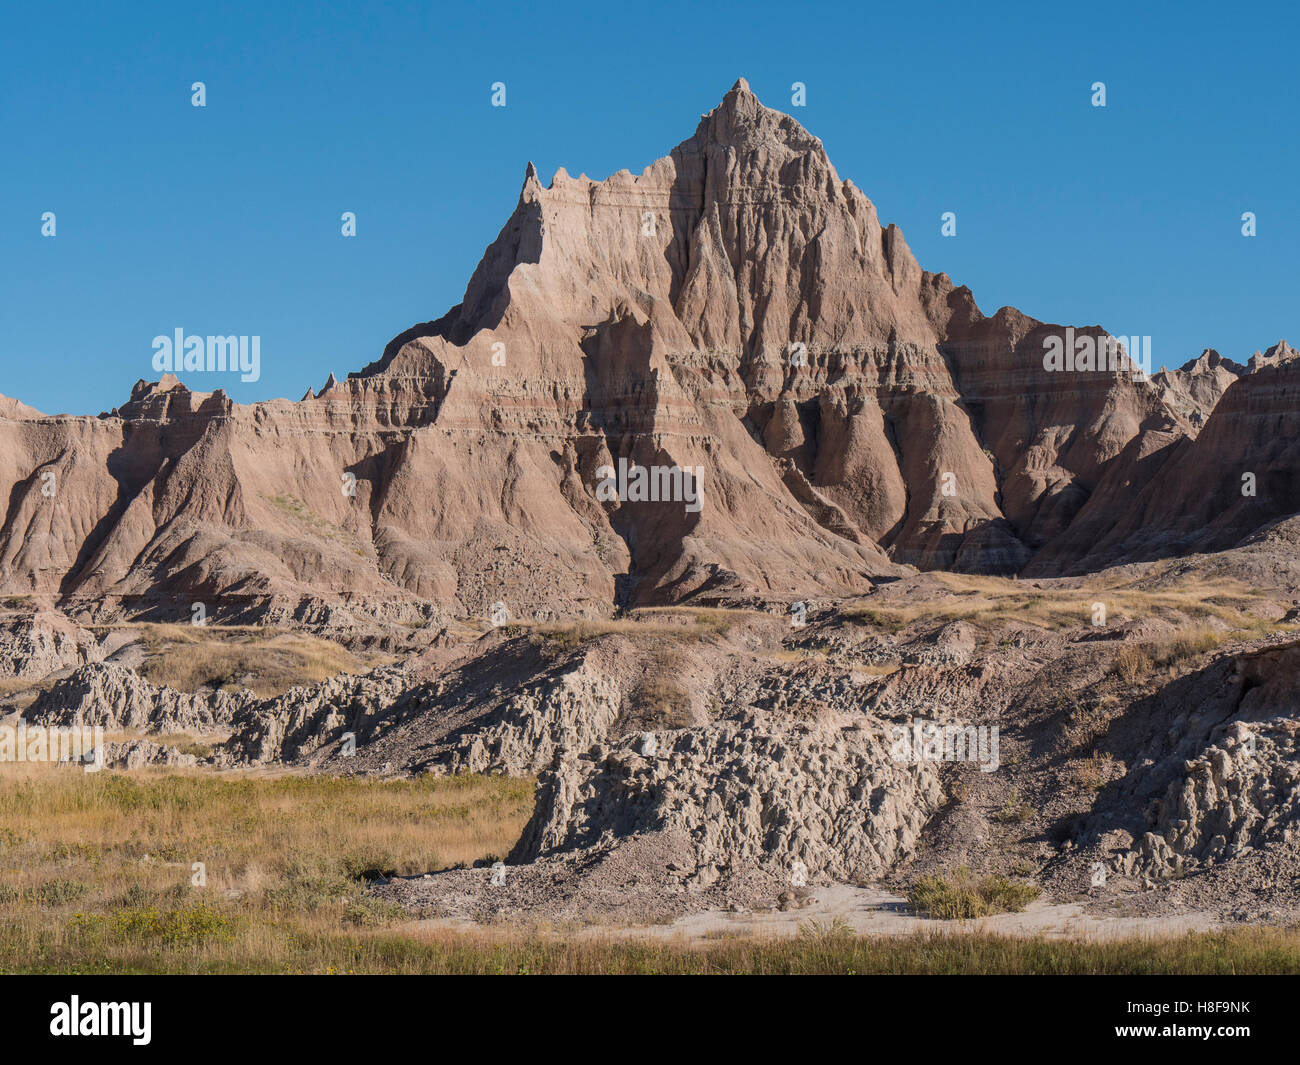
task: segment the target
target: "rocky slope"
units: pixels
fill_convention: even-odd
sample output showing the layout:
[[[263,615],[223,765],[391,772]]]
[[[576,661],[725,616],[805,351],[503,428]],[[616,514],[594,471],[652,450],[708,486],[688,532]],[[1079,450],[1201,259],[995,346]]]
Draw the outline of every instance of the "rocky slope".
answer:
[[[172,765],[202,771],[272,767],[395,778],[415,774],[500,773],[537,778],[534,814],[507,860],[506,883],[489,886],[487,869],[456,870],[383,886],[381,892],[418,912],[481,919],[641,918],[663,921],[705,908],[790,908],[829,883],[886,884],[902,890],[916,875],[966,866],[1039,882],[1056,900],[1083,900],[1095,913],[1171,913],[1187,906],[1228,917],[1300,914],[1300,756],[1294,710],[1300,663],[1300,586],[1291,521],[1223,554],[1108,570],[1094,578],[1014,581],[917,573],[860,597],[810,603],[802,626],[781,610],[657,611],[610,623],[516,626],[444,637],[399,664],[297,687],[271,699],[202,689],[187,694],[151,684],[117,663],[93,663],[53,680],[21,715],[30,723],[103,725],[109,768]],[[950,731],[933,750],[899,744],[925,722]]]

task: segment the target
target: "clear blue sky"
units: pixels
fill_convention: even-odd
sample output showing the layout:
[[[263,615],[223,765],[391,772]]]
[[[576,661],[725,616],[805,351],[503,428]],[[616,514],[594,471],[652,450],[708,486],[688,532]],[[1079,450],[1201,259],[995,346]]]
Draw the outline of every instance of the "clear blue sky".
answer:
[[[644,166],[676,145],[742,74],[765,103],[792,113],[824,143],[838,170],[873,198],[883,222],[898,222],[922,265],[970,286],[986,314],[1007,303],[1045,320],[1152,336],[1156,364],[1179,364],[1207,345],[1241,358],[1283,336],[1300,343],[1300,96],[1296,81],[1300,18],[1293,3],[1132,5],[1027,3],[799,4],[481,4],[6,4],[0,20],[0,390],[48,412],[95,413],[123,403],[136,379],[153,376],[151,338],[175,329],[262,337],[262,380],[227,387],[239,402],[301,393],[376,359],[388,338],[458,303],[472,269],[513,208],[530,158],[548,182],[558,166],[595,177]],[[357,212],[358,237],[340,237],[340,214]],[[507,82],[507,108],[490,107],[490,84]],[[958,236],[940,236],[940,214],[958,212]],[[807,107],[790,108],[791,82],[807,83]],[[1108,107],[1090,107],[1091,83],[1106,82]],[[191,82],[207,83],[207,108],[191,107]],[[1259,236],[1239,235],[1244,210],[1257,213]],[[57,213],[57,237],[40,236],[43,211]]]

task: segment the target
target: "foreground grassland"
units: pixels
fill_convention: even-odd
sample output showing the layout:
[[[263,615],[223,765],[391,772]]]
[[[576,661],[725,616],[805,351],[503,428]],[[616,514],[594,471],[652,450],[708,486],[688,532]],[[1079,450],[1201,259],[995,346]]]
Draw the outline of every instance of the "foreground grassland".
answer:
[[[1300,929],[1254,929],[1153,940],[1089,944],[980,935],[927,934],[895,939],[860,936],[843,926],[810,923],[792,940],[715,939],[699,944],[565,937],[563,929],[463,933],[413,928],[403,912],[364,895],[364,878],[377,872],[416,873],[505,854],[518,836],[532,805],[532,781],[465,777],[392,782],[287,774],[221,774],[167,771],[86,774],[50,766],[0,766],[0,973],[984,973],[1300,973]],[[193,886],[194,862],[203,862],[207,886]]]
[[[63,766],[0,765],[0,971],[273,971],[329,968],[313,961],[319,940],[364,941],[361,930],[393,926],[406,918],[402,912],[364,894],[366,875],[423,872],[506,854],[518,837],[533,805],[533,781],[475,777],[439,778],[386,782],[340,777],[164,771],[86,774]],[[197,887],[195,863],[201,863],[205,884]]]

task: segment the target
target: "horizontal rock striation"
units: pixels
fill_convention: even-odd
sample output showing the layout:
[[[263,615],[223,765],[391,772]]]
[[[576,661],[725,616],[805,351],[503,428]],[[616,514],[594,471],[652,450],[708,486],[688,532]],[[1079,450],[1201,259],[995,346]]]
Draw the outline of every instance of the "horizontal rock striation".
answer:
[[[293,616],[321,625],[373,619],[397,626],[489,613],[499,602],[516,618],[607,615],[624,605],[858,594],[913,567],[1001,573],[1082,572],[1116,562],[1228,547],[1269,521],[1300,511],[1296,414],[1300,361],[1284,341],[1239,366],[1210,351],[1180,369],[1140,379],[1125,368],[1053,370],[1043,355],[1066,331],[1005,307],[985,317],[969,290],[920,267],[896,226],[883,224],[867,195],[836,173],[821,142],[790,117],[763,106],[741,79],[683,143],[637,175],[623,170],[600,182],[560,170],[546,186],[530,164],[514,211],[481,260],[458,306],[397,336],[371,366],[302,397],[240,406],[220,391],[192,392],[171,376],[136,385],[127,404],[97,418],[45,416],[12,400],[0,399],[0,486],[9,489],[0,534],[0,590],[93,613],[180,620],[199,602],[217,619]],[[602,493],[602,470],[619,465],[692,472],[702,503]],[[1068,332],[1097,346],[1107,334],[1093,325]],[[1240,492],[1245,473],[1259,482],[1253,497]]]

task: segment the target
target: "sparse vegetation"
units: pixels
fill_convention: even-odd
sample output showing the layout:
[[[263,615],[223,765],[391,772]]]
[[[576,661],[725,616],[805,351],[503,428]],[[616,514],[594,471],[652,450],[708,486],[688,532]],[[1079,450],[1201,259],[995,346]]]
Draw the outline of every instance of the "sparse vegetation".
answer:
[[[1154,675],[1172,673],[1192,659],[1213,649],[1225,642],[1233,634],[1204,628],[1181,633],[1161,641],[1150,641],[1122,648],[1116,656],[1112,666],[1112,673],[1128,686],[1134,686]]]
[[[1110,753],[1095,752],[1088,757],[1078,760],[1069,767],[1065,775],[1068,782],[1074,786],[1086,790],[1099,790],[1108,784],[1115,772],[1115,761]]]
[[[982,934],[922,933],[905,937],[859,936],[842,920],[809,921],[790,939],[731,936],[697,945],[671,940],[637,941],[518,929],[466,933],[404,926],[405,912],[364,892],[364,879],[377,873],[443,867],[504,853],[518,835],[531,803],[531,781],[461,777],[392,782],[298,775],[205,775],[158,771],[94,776],[12,765],[0,773],[0,972],[301,973],[698,973],[702,974],[859,973],[1300,973],[1300,928],[1246,928],[1223,932],[1096,942]],[[1015,909],[1031,901],[1036,888],[992,877],[978,882],[966,874],[958,881],[937,877],[912,900],[932,914]],[[207,887],[190,885],[194,860],[206,861]],[[953,890],[974,884],[975,902]]]
[[[1262,592],[1232,580],[1172,582],[1155,590],[1130,582],[1096,582],[1073,588],[1051,584],[1041,588],[1005,578],[935,572],[932,578],[949,591],[951,598],[935,601],[932,596],[901,605],[882,605],[870,600],[844,607],[840,615],[853,623],[872,627],[892,635],[919,621],[966,621],[990,630],[1012,623],[1056,631],[1092,626],[1094,603],[1105,605],[1108,626],[1138,618],[1163,618],[1178,626],[1198,621],[1197,633],[1207,632],[1227,638],[1233,635],[1252,636],[1290,629],[1266,617],[1277,608]],[[1148,584],[1153,579],[1149,574],[1141,580]],[[1004,636],[998,645],[1010,646]]]
[[[850,944],[856,937],[856,933],[851,924],[842,917],[837,916],[829,920],[810,920],[802,923],[799,928],[799,937],[805,941],[825,947],[840,947]]]
[[[675,729],[688,727],[692,722],[690,695],[678,679],[685,662],[681,649],[669,646],[660,653],[630,694],[630,709],[621,716],[618,729]]]
[[[1020,797],[1018,791],[1013,789],[1009,797],[995,815],[995,819],[1002,823],[1023,823],[1031,817],[1031,811],[1029,807]]]
[[[1131,686],[1136,684],[1151,672],[1153,664],[1149,654],[1144,646],[1130,645],[1122,648],[1116,656],[1112,668],[1113,673],[1125,684]]]
[[[1120,710],[1119,699],[1112,694],[1098,696],[1092,696],[1080,702],[1075,702],[1069,711],[1061,731],[1062,742],[1066,750],[1091,749],[1106,732],[1114,715]]]
[[[634,609],[627,618],[599,620],[581,620],[562,624],[544,623],[517,623],[512,627],[520,634],[531,632],[547,643],[565,649],[575,648],[605,635],[624,634],[647,638],[661,637],[687,641],[697,641],[726,636],[735,625],[747,618],[771,617],[756,611],[714,608],[700,609],[685,607],[656,607]]]
[[[948,876],[933,874],[919,877],[909,890],[908,901],[914,910],[936,919],[972,919],[1005,912],[1020,912],[1041,894],[1040,888],[1030,883],[1013,881],[1000,875],[991,875],[976,880],[969,868],[962,866]]]
[[[149,624],[141,626],[141,643],[147,655],[139,671],[150,682],[188,692],[204,687],[247,688],[262,698],[278,695],[297,685],[317,683],[340,673],[356,673],[389,660],[385,658],[360,659],[334,642],[302,633],[252,627],[195,626],[183,624]]]
[[[849,606],[841,612],[842,616],[852,623],[876,628],[888,634],[895,634],[907,626],[914,618],[909,610],[903,609],[871,608],[862,606]]]
[[[315,959],[365,949],[359,938],[406,919],[405,910],[366,893],[366,880],[382,874],[422,872],[467,863],[510,850],[532,808],[532,780],[461,776],[384,782],[348,777],[164,771],[92,774],[66,773],[53,766],[9,763],[0,771],[0,971],[317,971]],[[202,862],[204,885],[194,885],[195,863]]]

